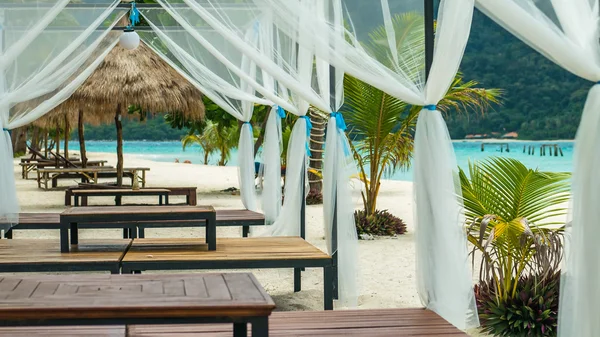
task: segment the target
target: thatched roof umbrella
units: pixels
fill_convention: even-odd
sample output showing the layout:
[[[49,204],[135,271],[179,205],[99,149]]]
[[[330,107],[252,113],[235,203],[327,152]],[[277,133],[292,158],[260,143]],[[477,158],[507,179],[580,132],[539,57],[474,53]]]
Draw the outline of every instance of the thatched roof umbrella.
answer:
[[[200,119],[204,117],[205,110],[201,92],[165,62],[148,47],[143,42],[137,49],[130,51],[117,46],[110,52],[103,62],[96,70],[70,98],[50,112],[51,116],[55,113],[62,114],[68,113],[72,117],[75,110],[81,118],[82,112],[90,113],[100,119],[113,118],[116,124],[117,132],[117,152],[118,158],[117,169],[118,173],[117,184],[122,186],[123,158],[123,140],[121,119],[123,111],[132,105],[139,106],[143,111],[154,112],[170,112],[182,114],[187,118]],[[83,122],[79,117],[80,131]]]

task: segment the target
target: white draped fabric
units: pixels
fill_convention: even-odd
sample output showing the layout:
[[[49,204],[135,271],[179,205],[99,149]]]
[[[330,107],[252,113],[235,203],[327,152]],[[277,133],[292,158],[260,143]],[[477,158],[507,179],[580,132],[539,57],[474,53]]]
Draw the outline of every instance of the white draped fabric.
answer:
[[[26,0],[9,0],[0,5],[0,100],[0,124],[2,134],[0,141],[0,218],[7,217],[9,223],[15,223],[19,211],[12,164],[12,150],[8,131],[28,124],[42,116],[65,100],[88,78],[118,41],[119,34],[111,33],[112,28],[125,11],[115,9],[119,0],[97,0],[91,8],[74,8],[66,7],[70,0],[59,0],[52,4],[46,1]]]
[[[442,0],[440,4],[434,59],[429,80],[424,84],[423,67],[423,48],[409,48],[416,45],[396,45],[394,26],[395,13],[390,13],[390,5],[387,0],[380,0],[378,5],[383,15],[370,21],[379,19],[386,39],[379,39],[373,49],[364,46],[360,36],[370,32],[360,32],[356,25],[361,20],[353,20],[349,10],[351,30],[341,39],[331,24],[324,24],[317,18],[308,26],[295,25],[296,18],[303,16],[302,6],[292,1],[281,2],[276,0],[254,0],[255,3],[271,8],[279,19],[276,24],[290,35],[301,29],[313,29],[317,56],[350,74],[410,104],[428,106],[420,113],[415,140],[414,185],[416,201],[417,239],[417,263],[418,287],[423,303],[462,330],[479,325],[468,261],[467,240],[463,229],[464,223],[460,213],[461,206],[456,196],[460,189],[457,180],[455,157],[445,123],[435,106],[445,95],[458,69],[469,36],[474,4],[472,0]],[[354,5],[348,1],[343,1],[343,5]]]
[[[597,336],[600,329],[600,310],[597,305],[600,300],[600,290],[597,283],[600,278],[600,265],[597,260],[600,253],[597,239],[600,235],[600,230],[595,223],[600,215],[598,204],[600,200],[600,152],[600,136],[597,131],[600,126],[600,86],[596,83],[589,92],[575,141],[574,166],[572,181],[572,218],[571,227],[567,230],[566,251],[566,258],[562,268],[558,329],[559,336],[577,336],[586,337]],[[578,76],[593,82],[600,82],[600,53],[598,25],[600,21],[599,0],[555,0],[542,2],[530,0],[477,0],[478,8],[492,19],[539,52],[560,66]]]

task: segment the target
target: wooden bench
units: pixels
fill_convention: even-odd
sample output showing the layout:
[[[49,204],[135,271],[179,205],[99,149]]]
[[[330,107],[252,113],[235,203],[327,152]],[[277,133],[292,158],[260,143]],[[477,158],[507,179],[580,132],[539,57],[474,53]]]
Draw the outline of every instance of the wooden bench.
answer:
[[[268,319],[276,305],[251,273],[233,273],[232,274],[154,275],[52,275],[8,276],[0,279],[0,326],[88,325],[111,324],[115,325],[148,324],[233,323],[233,336],[247,336],[247,324],[252,323],[252,337],[265,337],[269,334]]]
[[[131,189],[96,189],[98,190],[89,189],[73,190],[72,192],[74,199],[74,206],[80,206],[80,198],[86,198],[85,206],[90,197],[96,196],[107,197],[115,197],[115,202],[117,206],[121,206],[121,197],[126,196],[159,196],[159,205],[163,205],[163,198],[165,206],[169,204],[169,196],[170,190],[166,189],[153,189],[147,188],[145,189],[139,189],[135,190]]]
[[[118,222],[113,224],[109,223],[99,224],[89,223],[80,223],[79,228],[126,228],[131,231],[123,238],[133,238],[138,236],[145,237],[145,228],[184,227],[201,227],[205,226],[204,220],[193,222],[174,221],[122,223]],[[263,214],[246,210],[216,210],[216,219],[217,227],[222,226],[242,226],[244,238],[248,235],[250,226],[261,226],[265,225],[265,220]],[[60,229],[60,213],[19,213],[19,223],[12,227],[12,229],[5,232],[5,237],[11,239],[13,234],[13,230],[37,230],[50,229],[55,230]],[[0,225],[4,221],[0,218]]]
[[[51,182],[51,188],[57,188],[59,179],[80,179],[84,181],[92,181],[97,184],[99,178],[117,178],[117,171],[115,168],[105,167],[95,167],[93,168],[50,168],[38,169],[37,172],[38,187],[41,188],[43,184],[45,190],[48,190],[48,182]],[[146,182],[146,171],[151,170],[148,168],[124,168],[122,176],[130,178],[133,185],[133,181],[137,176],[140,180],[141,186],[145,188]],[[141,177],[139,174],[141,171]]]
[[[333,310],[333,293],[334,285],[332,257],[312,245],[300,237],[257,237],[255,238],[217,238],[217,249],[213,251],[207,251],[202,247],[197,247],[197,240],[189,239],[135,239],[122,260],[122,274],[148,270],[189,270],[212,269],[243,269],[266,268],[287,268],[294,269],[294,291],[301,291],[301,268],[324,268],[324,310]]]
[[[467,337],[467,335],[450,324],[433,312],[418,308],[396,308],[392,309],[373,309],[329,311],[303,311],[273,312],[269,319],[269,337],[313,337],[318,336],[341,337],[406,337],[410,336]],[[137,337],[227,337],[232,335],[232,327],[226,324],[182,325],[168,324],[164,325],[133,325],[127,326],[127,335],[125,331],[126,326],[114,327],[71,327],[67,330],[63,327],[50,327],[38,328],[30,327],[8,328],[0,328],[0,335],[4,334],[19,337],[27,337],[42,333],[46,337],[77,336],[90,336],[82,333],[76,334],[70,331],[88,331],[94,336]]]
[[[120,262],[131,243],[132,239],[104,240],[84,240],[77,246],[71,247],[71,254],[61,254],[59,240],[45,239],[20,239],[18,240],[0,240],[0,272],[50,272],[73,271],[106,271],[116,274],[120,273]]]
[[[46,168],[66,168],[67,166],[63,163],[53,160],[32,160],[28,161],[19,163],[21,167],[23,179],[29,179],[29,172],[39,169]],[[108,162],[105,160],[97,160],[95,161],[88,161],[87,164],[88,167],[109,167],[104,165]],[[80,166],[81,162],[77,161],[70,161]]]
[[[169,190],[169,197],[176,196],[186,196],[186,205],[195,206],[197,205],[197,187],[153,187],[153,189],[165,189]],[[83,185],[70,187],[65,190],[65,206],[72,206],[73,191],[79,190],[94,189],[120,189],[116,186],[101,184],[89,185],[85,185],[81,184]],[[81,199],[81,206],[87,206],[87,200],[84,196]],[[173,203],[172,197],[169,203]],[[145,190],[143,188],[139,190]]]

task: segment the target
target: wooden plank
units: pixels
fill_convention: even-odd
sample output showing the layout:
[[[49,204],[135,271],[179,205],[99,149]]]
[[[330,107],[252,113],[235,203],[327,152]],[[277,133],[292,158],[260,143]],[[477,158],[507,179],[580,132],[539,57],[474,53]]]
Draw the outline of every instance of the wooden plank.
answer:
[[[433,312],[422,309],[406,309],[345,310],[335,311],[294,312],[274,312],[269,318],[270,336],[370,336],[378,337],[431,336],[468,336],[463,332],[457,329]],[[130,337],[186,337],[231,336],[232,330],[231,326],[226,324],[196,325],[133,325],[128,327]]]
[[[330,259],[331,257],[301,238],[297,237],[258,237],[254,238],[217,238],[217,250],[199,253],[200,248],[194,248],[198,240],[190,239],[166,239],[162,238],[152,239],[134,239],[131,247],[125,255],[122,262],[161,261],[226,261],[230,260],[245,261],[270,260],[311,259]]]
[[[88,189],[84,189],[80,190],[74,190],[71,192],[73,195],[92,196],[100,196],[107,195],[109,196],[122,194],[139,195],[148,195],[167,194],[171,191],[167,189],[141,189],[137,190],[127,189],[100,189],[96,190]]]
[[[92,206],[88,207],[79,207],[69,208],[62,212],[60,216],[82,216],[107,215],[113,215],[117,216],[126,214],[131,215],[145,215],[178,214],[188,214],[214,212],[214,208],[211,206],[104,206],[100,207],[96,206]],[[118,222],[118,217],[114,219]]]
[[[0,327],[0,336],[25,337],[29,337],[33,336],[40,337],[79,337],[83,336],[90,337],[126,337],[126,327],[122,325],[123,326],[68,326],[70,327],[56,326],[30,327]]]
[[[109,319],[117,323],[124,319],[223,317],[239,318],[246,317],[268,316],[275,306],[270,297],[262,290],[254,289],[260,287],[252,274],[231,277],[237,282],[233,287],[244,288],[264,296],[248,298],[235,297],[230,296],[229,285],[222,274],[192,274],[164,275],[38,275],[5,277],[0,284],[5,291],[1,293],[5,298],[0,299],[0,322],[4,320],[21,321],[26,324],[28,320],[36,321],[57,319],[70,320],[75,324],[78,319]],[[33,296],[34,291],[29,291],[31,282],[38,282],[48,290],[57,285],[56,291],[44,291]],[[197,291],[183,291],[196,285],[202,287]],[[157,294],[157,282],[161,285],[162,291]],[[190,282],[186,287],[185,282]]]
[[[59,240],[45,239],[17,239],[13,240],[0,240],[0,268],[4,265],[12,264],[35,265],[54,263],[87,262],[85,263],[100,262],[113,262],[118,263],[131,243],[131,239],[103,240],[82,240],[78,246],[73,246],[70,253],[61,253]],[[0,282],[0,290],[2,285]]]

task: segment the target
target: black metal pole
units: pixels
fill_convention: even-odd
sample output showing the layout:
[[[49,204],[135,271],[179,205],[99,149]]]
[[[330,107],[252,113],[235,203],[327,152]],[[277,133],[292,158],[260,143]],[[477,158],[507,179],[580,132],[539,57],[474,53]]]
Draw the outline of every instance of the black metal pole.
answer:
[[[432,65],[434,53],[434,43],[435,39],[434,26],[434,0],[424,0],[424,12],[425,34],[425,72],[426,80],[428,79]]]
[[[334,161],[334,189],[332,194],[333,200],[333,217],[332,222],[331,245],[331,250],[333,262],[333,299],[339,299],[338,282],[338,268],[337,235],[338,231],[337,202],[337,193],[338,189],[337,184],[337,177],[335,173],[337,169],[336,165],[337,161]],[[335,67],[331,66],[329,67],[330,75],[329,73],[330,85],[330,104],[332,109],[336,109],[336,80]],[[329,155],[337,156],[337,153],[331,153]]]

